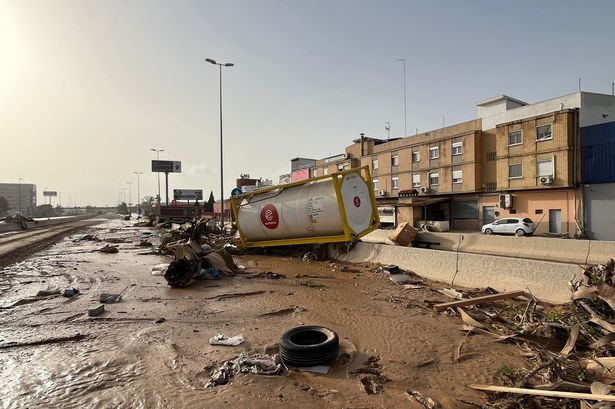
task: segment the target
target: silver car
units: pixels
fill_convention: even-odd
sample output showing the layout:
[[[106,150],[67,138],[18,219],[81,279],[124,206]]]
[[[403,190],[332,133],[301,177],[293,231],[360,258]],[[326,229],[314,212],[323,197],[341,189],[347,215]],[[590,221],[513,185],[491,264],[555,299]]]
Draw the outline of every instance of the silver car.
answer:
[[[528,218],[521,218],[516,217],[512,218],[508,218],[497,220],[492,223],[486,224],[481,229],[482,233],[490,235],[494,233],[509,234],[514,234],[518,236],[530,235],[533,234],[536,227],[532,220]]]

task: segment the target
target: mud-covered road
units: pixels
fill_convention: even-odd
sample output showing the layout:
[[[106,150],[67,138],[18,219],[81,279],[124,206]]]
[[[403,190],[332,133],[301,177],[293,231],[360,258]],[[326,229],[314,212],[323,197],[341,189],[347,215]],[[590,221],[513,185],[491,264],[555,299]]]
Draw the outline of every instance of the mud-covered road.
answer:
[[[443,408],[469,408],[484,401],[484,395],[466,388],[467,383],[491,383],[502,365],[520,366],[523,362],[518,348],[481,335],[465,336],[458,318],[432,312],[423,301],[449,301],[428,287],[444,287],[430,282],[423,289],[406,289],[391,282],[384,273],[370,271],[370,267],[322,261],[307,262],[280,256],[251,255],[237,258],[249,273],[269,271],[285,275],[286,279],[248,278],[248,273],[218,280],[201,280],[182,290],[168,287],[163,277],[151,275],[150,267],[170,260],[157,255],[140,255],[139,238],[145,229],[132,227],[131,223],[112,219],[78,232],[95,234],[103,240],[112,237],[126,238],[115,255],[92,252],[106,242],[73,242],[68,236],[52,246],[0,270],[0,408],[342,408],[423,408],[407,397],[406,390],[416,390],[436,400]],[[206,384],[213,370],[225,360],[236,357],[241,351],[259,352],[277,343],[282,332],[302,324],[324,325],[338,332],[343,350],[353,357],[349,363],[335,362],[326,376],[292,370],[288,376],[237,375],[230,384],[207,389]],[[381,373],[390,380],[379,394],[366,395],[354,373],[370,357],[380,357]],[[97,305],[100,292],[123,293],[120,302],[106,305],[107,312],[98,317],[89,318],[86,310]],[[246,341],[238,347],[210,346],[207,340],[220,332],[229,336],[243,334]],[[71,299],[56,295],[35,297],[39,290],[76,287],[81,293]],[[78,335],[73,340],[37,345],[10,347],[12,342],[25,343]],[[299,275],[310,275],[310,286],[300,285]],[[256,294],[226,298],[217,295],[256,292]],[[459,359],[455,359],[463,339]]]

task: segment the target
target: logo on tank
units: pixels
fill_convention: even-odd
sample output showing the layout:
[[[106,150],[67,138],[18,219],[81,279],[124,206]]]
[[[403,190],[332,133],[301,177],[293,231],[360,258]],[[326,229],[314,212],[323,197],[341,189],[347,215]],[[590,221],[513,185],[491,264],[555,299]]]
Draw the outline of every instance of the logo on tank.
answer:
[[[357,208],[361,206],[361,198],[360,200],[359,196],[354,196],[353,201],[356,208],[357,206]]]
[[[276,229],[279,224],[279,217],[278,212],[275,206],[271,204],[268,204],[261,209],[260,214],[260,218],[261,222],[266,228],[271,229]]]

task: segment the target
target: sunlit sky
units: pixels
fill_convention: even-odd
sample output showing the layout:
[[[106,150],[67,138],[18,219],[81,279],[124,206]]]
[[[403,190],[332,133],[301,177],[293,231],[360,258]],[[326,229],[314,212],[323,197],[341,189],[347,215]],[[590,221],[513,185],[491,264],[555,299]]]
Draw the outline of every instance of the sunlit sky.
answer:
[[[475,102],[504,93],[531,103],[575,91],[581,76],[583,90],[610,93],[615,76],[615,1],[360,1],[290,0],[200,1],[0,0],[0,182],[36,183],[41,204],[43,189],[59,191],[63,205],[116,205],[127,182],[132,181],[132,202],[137,202],[136,171],[141,171],[140,196],[156,194],[156,174],[151,174],[152,147],[164,149],[160,159],[182,160],[184,173],[170,175],[170,188],[200,188],[219,196],[218,68],[203,61],[207,57],[237,65],[224,71],[225,195],[241,172],[255,177],[274,178],[289,171],[289,159],[299,156],[320,158],[338,153],[362,132],[375,137],[385,137],[385,122],[391,122],[391,136],[404,135],[403,80],[400,58],[407,59],[408,133],[441,127],[443,114],[447,125],[475,118]]]

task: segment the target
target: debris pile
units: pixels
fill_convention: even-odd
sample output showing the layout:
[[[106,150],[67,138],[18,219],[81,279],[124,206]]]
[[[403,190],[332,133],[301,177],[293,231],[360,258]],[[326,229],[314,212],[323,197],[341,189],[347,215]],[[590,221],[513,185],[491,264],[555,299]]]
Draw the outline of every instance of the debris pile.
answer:
[[[257,354],[249,356],[244,351],[234,360],[225,361],[219,368],[214,371],[206,387],[209,388],[229,383],[237,373],[246,373],[264,375],[288,375],[289,371],[279,355],[267,355]]]
[[[172,223],[170,229],[161,234],[161,243],[159,247],[162,254],[172,254],[174,259],[167,267],[163,275],[171,287],[185,287],[195,279],[216,279],[235,274],[240,270],[227,249],[228,242],[232,241],[232,237],[220,237],[212,232],[212,224],[207,219],[195,224],[188,222],[181,225]]]
[[[504,385],[467,385],[474,389],[501,393],[490,395],[491,401],[482,407],[503,409],[522,408],[615,408],[615,397],[612,391],[615,378],[615,261],[611,260],[607,264],[587,266],[582,281],[571,281],[572,302],[561,306],[541,305],[532,295],[519,291],[486,295],[470,299],[457,297],[456,301],[434,305],[434,310],[460,316],[465,325],[459,328],[467,334],[458,345],[454,359],[458,362],[464,359],[463,344],[469,335],[492,336],[495,342],[515,342],[521,349],[528,362],[527,368],[512,368],[504,365],[498,370],[496,382]],[[518,301],[509,301],[516,296]]]

